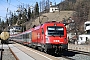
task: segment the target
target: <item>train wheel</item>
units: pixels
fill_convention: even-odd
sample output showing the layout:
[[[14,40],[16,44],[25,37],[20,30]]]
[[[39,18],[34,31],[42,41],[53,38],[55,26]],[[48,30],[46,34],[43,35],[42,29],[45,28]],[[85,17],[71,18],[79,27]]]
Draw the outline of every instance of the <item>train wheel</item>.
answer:
[[[45,53],[50,54],[52,52],[50,50],[52,49],[48,49],[47,46],[45,46],[44,51]]]
[[[51,54],[53,52],[49,49],[45,49],[44,52],[48,54]]]
[[[42,52],[45,50],[41,47],[38,47],[38,49]]]
[[[44,52],[46,53],[47,52],[44,48]]]
[[[44,52],[43,51],[45,50],[41,47],[40,51]]]
[[[63,51],[60,51],[56,54],[61,55],[63,54]]]
[[[44,50],[45,53],[48,53],[48,49],[46,47]]]

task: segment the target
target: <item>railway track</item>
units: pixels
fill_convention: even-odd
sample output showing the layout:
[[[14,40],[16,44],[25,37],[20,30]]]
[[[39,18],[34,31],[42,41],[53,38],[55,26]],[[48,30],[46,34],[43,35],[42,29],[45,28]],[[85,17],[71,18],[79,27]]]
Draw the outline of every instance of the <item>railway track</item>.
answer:
[[[85,58],[88,57],[88,59],[90,59],[89,57],[90,56],[90,53],[87,52],[81,52],[82,51],[70,50],[70,49],[66,52],[63,53],[62,55],[57,55],[57,54],[47,54],[43,52],[40,52],[40,51],[34,49],[32,51],[34,51],[35,54],[37,54],[44,56],[47,58],[48,56],[50,56],[50,58],[48,58],[49,60],[63,60],[64,59],[64,60],[75,60],[80,58],[76,58],[77,57],[77,55],[80,55],[81,56],[80,59],[84,56]],[[25,47],[25,49],[31,50],[32,48],[30,48],[26,46],[22,46]],[[22,49],[22,51],[25,51]],[[19,47],[20,48],[20,47]],[[35,51],[34,50],[35,50]],[[37,52],[36,51],[37,51]],[[26,53],[26,52],[25,52]],[[36,52],[36,53],[35,52]],[[38,52],[38,53],[37,53]],[[53,57],[53,58],[52,57]],[[37,59],[36,59],[37,60]],[[44,60],[44,59],[43,59]],[[83,60],[83,59],[82,60]],[[85,60],[85,59],[84,60]]]
[[[72,51],[76,53],[85,55],[90,56],[90,52],[87,52],[75,50],[69,49],[69,51]]]
[[[61,57],[63,57],[70,60],[90,60],[90,53],[88,52],[81,51],[69,49],[68,51],[61,55]]]
[[[90,53],[86,52],[78,51],[69,49],[68,51],[63,53],[64,54],[59,55],[55,54],[47,54],[43,52],[41,52],[39,51],[26,46],[24,46],[20,44],[14,43],[16,44],[8,44],[9,48],[11,49],[12,53],[12,55],[13,53],[15,57],[16,55],[17,59],[15,60],[20,60],[18,55],[15,54],[15,52],[13,52],[13,50],[11,48],[17,47],[15,48],[19,49],[19,51],[25,52],[23,53],[31,57],[32,58],[34,59],[32,60],[47,60],[45,59],[50,60],[90,60]],[[14,47],[11,46],[10,48],[10,45],[13,45]],[[16,52],[17,53],[19,54],[17,50]],[[21,53],[20,55],[22,55]],[[4,48],[5,48],[5,47],[4,46]],[[83,58],[82,59],[82,57],[83,57]]]

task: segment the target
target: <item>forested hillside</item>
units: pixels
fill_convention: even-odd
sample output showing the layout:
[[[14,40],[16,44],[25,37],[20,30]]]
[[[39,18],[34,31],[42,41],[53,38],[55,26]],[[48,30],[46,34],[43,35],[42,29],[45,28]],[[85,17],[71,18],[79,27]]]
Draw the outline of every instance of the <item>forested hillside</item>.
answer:
[[[36,18],[37,20],[39,16],[43,14],[45,14],[49,12],[49,7],[48,9],[49,5],[49,2],[48,1],[50,0],[46,0],[48,3],[47,5],[46,3],[46,8],[42,9],[44,11],[40,12],[38,11],[40,10],[39,5],[37,1],[35,5],[34,8],[35,6],[34,10],[31,11],[30,7],[29,6],[27,10],[25,6],[23,9],[21,5],[19,8],[19,10],[18,8],[16,13],[14,12],[10,12],[11,14],[12,15],[8,18],[7,18],[5,22],[3,20],[0,24],[0,27],[2,30],[9,26],[10,25],[15,25],[16,23],[22,26],[26,26],[28,22],[30,22],[29,25],[32,25],[32,22],[36,20]],[[88,20],[90,20],[90,0],[65,0],[63,1],[58,4],[57,5],[59,9],[59,11],[73,11],[77,12],[73,14],[72,19],[76,21],[75,22],[78,30],[79,27],[80,30],[78,31],[83,31],[83,23]],[[15,14],[18,13],[18,15]],[[51,18],[54,19],[54,17]],[[30,28],[29,26],[28,28]]]
[[[80,31],[83,31],[83,25],[85,21],[90,20],[90,0],[66,0],[64,1],[59,4],[58,3],[60,10],[67,10],[65,11],[69,10],[76,11],[76,12],[73,16],[73,20],[75,20],[76,25],[79,30],[80,28]]]

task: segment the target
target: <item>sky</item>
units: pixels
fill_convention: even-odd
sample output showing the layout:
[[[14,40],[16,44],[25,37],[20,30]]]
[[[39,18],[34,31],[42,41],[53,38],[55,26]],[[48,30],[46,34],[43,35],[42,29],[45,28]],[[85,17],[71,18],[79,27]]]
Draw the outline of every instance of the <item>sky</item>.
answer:
[[[6,19],[5,20],[6,15],[6,13],[8,17],[10,14],[9,13],[10,11],[13,12],[17,10],[19,5],[25,4],[24,5],[26,6],[28,3],[30,6],[34,6],[36,3],[37,1],[38,3],[43,0],[1,0],[0,3],[0,18],[5,21]],[[56,4],[60,3],[60,2],[64,0],[50,0],[48,1],[52,2],[53,5],[56,1]],[[7,12],[7,8],[8,8],[8,12]],[[45,1],[46,1],[47,0],[45,0]]]

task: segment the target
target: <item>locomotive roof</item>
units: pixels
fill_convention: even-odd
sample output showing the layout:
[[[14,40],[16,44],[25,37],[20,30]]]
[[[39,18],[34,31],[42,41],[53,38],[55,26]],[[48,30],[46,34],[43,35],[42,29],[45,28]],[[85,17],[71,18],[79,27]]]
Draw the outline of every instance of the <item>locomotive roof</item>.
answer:
[[[63,23],[60,22],[46,22],[45,24],[61,24],[61,25],[64,25]],[[44,25],[44,24],[43,24]]]
[[[45,23],[38,26],[34,27],[34,29],[39,29],[41,26],[51,24],[59,24],[64,25],[64,24],[59,22],[53,21],[48,21],[50,22],[45,22]]]

